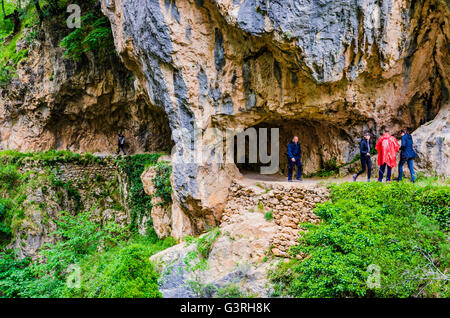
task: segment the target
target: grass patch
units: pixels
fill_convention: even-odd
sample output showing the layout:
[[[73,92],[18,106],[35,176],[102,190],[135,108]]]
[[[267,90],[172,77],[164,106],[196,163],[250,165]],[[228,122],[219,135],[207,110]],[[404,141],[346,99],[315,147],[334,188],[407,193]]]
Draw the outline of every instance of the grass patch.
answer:
[[[273,220],[273,211],[268,211],[270,212],[266,212],[264,215],[264,217],[268,222],[269,220],[269,222]]]

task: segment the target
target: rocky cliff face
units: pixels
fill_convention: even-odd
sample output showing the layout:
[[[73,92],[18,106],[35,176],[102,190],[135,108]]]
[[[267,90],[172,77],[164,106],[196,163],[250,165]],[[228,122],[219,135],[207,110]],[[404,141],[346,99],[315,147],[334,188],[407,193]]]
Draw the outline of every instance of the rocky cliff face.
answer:
[[[204,0],[102,0],[102,9],[111,22],[117,50],[126,67],[133,72],[149,103],[165,111],[169,120],[175,147],[173,154],[173,183],[175,200],[189,221],[193,233],[218,223],[224,209],[235,165],[205,164],[190,160],[194,153],[194,132],[212,128],[280,127],[280,141],[283,146],[294,133],[299,135],[303,148],[305,173],[313,172],[335,158],[338,164],[350,161],[358,151],[357,144],[364,129],[378,135],[382,127],[390,127],[395,133],[406,126],[413,130],[434,119],[448,121],[445,116],[435,116],[448,105],[449,71],[449,6],[441,0],[327,1]],[[449,154],[448,138],[438,142],[436,134],[449,135],[446,124],[432,124],[442,128],[442,133],[429,134],[422,128],[415,135],[422,153],[420,166],[448,174],[448,169],[439,169],[447,162]],[[201,149],[208,159],[216,156],[214,149]],[[429,151],[437,151],[439,155],[428,156]],[[281,169],[286,160],[281,154]]]
[[[127,149],[131,152],[154,151],[170,148],[170,132],[165,114],[148,103],[135,88],[133,74],[125,68],[114,52],[104,58],[92,53],[85,54],[80,62],[75,62],[62,56],[65,49],[60,47],[61,40],[68,32],[60,27],[60,21],[45,20],[36,40],[29,48],[28,55],[18,66],[17,75],[9,85],[0,89],[0,149],[36,150],[59,149],[67,149],[72,151],[110,153],[117,147],[117,133],[123,131],[128,141]],[[17,43],[17,51],[28,47],[23,37]]]

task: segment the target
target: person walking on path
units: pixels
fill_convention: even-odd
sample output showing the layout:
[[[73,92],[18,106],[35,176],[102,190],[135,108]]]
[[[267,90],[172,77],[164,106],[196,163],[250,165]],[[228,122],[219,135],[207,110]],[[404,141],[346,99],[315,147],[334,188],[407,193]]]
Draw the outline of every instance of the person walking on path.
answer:
[[[302,175],[301,151],[301,147],[297,136],[294,136],[292,140],[288,145],[287,150],[288,164],[289,162],[288,171],[288,181],[292,183],[292,179],[294,168],[296,165],[297,167],[297,175],[296,179],[299,181],[302,181],[301,175]]]
[[[363,136],[363,138],[360,144],[360,153],[361,169],[357,174],[353,175],[353,182],[354,180],[355,182],[359,175],[364,174],[365,170],[367,166],[367,181],[370,182],[371,177],[371,173],[372,167],[370,153],[371,149],[370,148],[370,140],[371,136],[369,132],[365,132]]]
[[[123,154],[126,155],[125,146],[125,138],[123,134],[121,133],[119,133],[118,136],[118,146],[117,155],[119,155],[121,150],[122,150]]]
[[[382,182],[385,171],[387,166],[387,175],[386,180],[387,182],[391,181],[392,168],[396,166],[396,155],[399,149],[399,145],[397,139],[389,134],[389,129],[386,128],[383,135],[379,138],[376,145],[376,149],[378,153],[379,177],[377,181]]]
[[[403,178],[403,167],[405,163],[407,163],[411,176],[413,184],[416,179],[413,165],[414,159],[417,155],[413,148],[413,140],[411,136],[406,129],[402,129],[401,134],[401,145],[400,150],[401,150],[399,166],[398,170],[399,172],[398,180],[401,181]]]

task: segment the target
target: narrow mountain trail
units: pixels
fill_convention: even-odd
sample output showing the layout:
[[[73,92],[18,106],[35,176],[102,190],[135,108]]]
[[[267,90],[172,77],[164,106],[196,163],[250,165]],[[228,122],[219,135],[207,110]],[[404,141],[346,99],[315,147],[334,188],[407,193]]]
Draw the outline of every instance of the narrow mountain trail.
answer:
[[[273,175],[265,175],[253,172],[243,172],[243,179],[240,180],[240,184],[241,183],[248,186],[256,186],[261,183],[276,185],[280,185],[290,187],[318,186],[325,186],[330,183],[335,183],[352,182],[352,176],[339,177],[321,178],[317,177],[311,178],[305,178],[301,181],[297,181],[289,182],[288,181],[286,176],[277,174]],[[365,181],[365,176],[361,176],[358,181]]]

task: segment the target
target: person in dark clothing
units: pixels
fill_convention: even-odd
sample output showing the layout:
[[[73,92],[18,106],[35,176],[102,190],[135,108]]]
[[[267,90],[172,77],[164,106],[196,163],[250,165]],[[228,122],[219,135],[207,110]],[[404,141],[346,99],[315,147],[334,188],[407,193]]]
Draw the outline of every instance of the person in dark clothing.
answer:
[[[292,140],[288,145],[287,149],[288,165],[289,163],[288,170],[288,181],[292,183],[292,178],[295,165],[296,167],[297,165],[297,175],[296,179],[301,182],[302,178],[301,179],[302,172],[301,153],[301,149],[300,144],[298,141],[298,137],[294,136]]]
[[[118,146],[117,155],[119,155],[121,150],[122,150],[124,155],[126,155],[125,146],[125,138],[123,134],[121,133],[119,133],[118,136]]]
[[[399,168],[399,175],[398,180],[401,181],[403,177],[403,166],[407,162],[409,170],[411,174],[412,182],[414,183],[416,179],[413,164],[414,159],[417,155],[413,148],[413,140],[411,136],[405,128],[401,132],[401,144],[400,151],[401,149]]]
[[[371,166],[370,147],[370,139],[371,137],[369,132],[365,132],[362,140],[360,144],[360,153],[361,169],[357,174],[353,175],[353,181],[356,181],[357,177],[365,172],[367,166],[367,174],[368,178],[367,181],[370,182],[371,176],[372,164]]]

